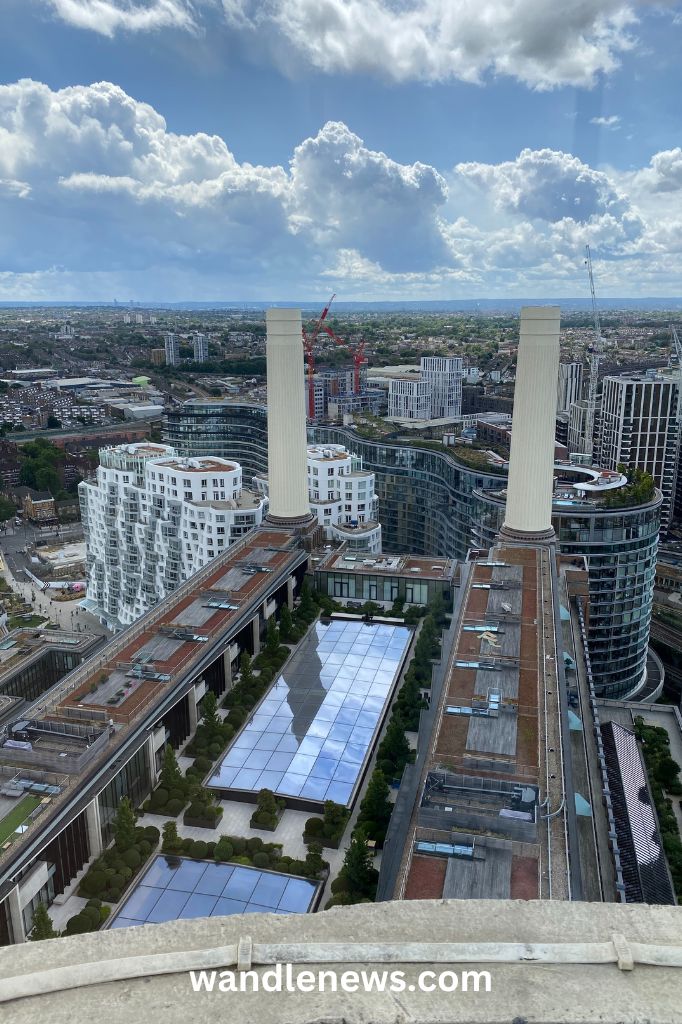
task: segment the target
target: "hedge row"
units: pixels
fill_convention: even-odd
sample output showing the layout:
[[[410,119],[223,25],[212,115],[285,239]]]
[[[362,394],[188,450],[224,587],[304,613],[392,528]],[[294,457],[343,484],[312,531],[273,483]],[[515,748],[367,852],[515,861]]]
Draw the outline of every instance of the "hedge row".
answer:
[[[95,898],[113,903],[118,901],[123,891],[127,887],[131,880],[140,870],[158,844],[160,836],[159,830],[153,826],[135,828],[135,841],[130,848],[122,851],[116,846],[111,847],[95,860],[80,883],[78,894],[89,899]]]
[[[102,904],[101,900],[92,898],[88,901],[83,909],[68,920],[65,931],[61,934],[68,935],[74,935],[98,930],[110,915],[111,910],[109,906]]]
[[[162,852],[169,855],[188,856],[199,860],[212,859],[218,862],[227,862],[298,875],[318,880],[330,865],[321,857],[319,848],[310,849],[304,861],[282,855],[282,845],[277,843],[266,843],[259,837],[246,838],[224,835],[216,842],[181,838],[173,831],[174,823],[170,822],[164,828],[164,836]]]

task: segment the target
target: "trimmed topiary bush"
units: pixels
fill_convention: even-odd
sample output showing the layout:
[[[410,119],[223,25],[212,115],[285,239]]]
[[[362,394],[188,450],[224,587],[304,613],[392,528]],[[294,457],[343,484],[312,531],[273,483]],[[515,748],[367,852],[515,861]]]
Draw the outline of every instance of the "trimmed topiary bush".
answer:
[[[133,848],[128,850],[122,855],[122,859],[125,864],[132,869],[135,870],[142,864],[142,857],[140,851],[137,849]]]
[[[253,864],[256,867],[263,869],[268,868],[270,864],[270,858],[267,853],[260,851],[255,853],[252,858]]]
[[[183,807],[184,801],[176,799],[177,800],[169,800],[165,806],[164,811],[169,816],[175,817],[179,814]]]
[[[207,844],[201,840],[195,840],[192,849],[190,852],[193,859],[206,859],[208,853]]]

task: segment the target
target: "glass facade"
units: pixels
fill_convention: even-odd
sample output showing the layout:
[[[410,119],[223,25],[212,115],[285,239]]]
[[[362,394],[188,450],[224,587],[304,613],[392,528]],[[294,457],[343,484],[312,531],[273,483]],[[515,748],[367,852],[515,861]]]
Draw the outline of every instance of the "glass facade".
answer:
[[[165,443],[173,446],[180,454],[188,457],[219,456],[236,460],[242,467],[244,484],[248,487],[252,476],[258,473],[267,473],[267,415],[265,407],[236,403],[189,401],[179,409],[168,414],[163,437]]]
[[[291,875],[232,864],[218,864],[160,855],[154,859],[138,884],[131,892],[110,924],[110,928],[131,927],[146,924],[214,916],[225,916],[258,912],[284,914],[308,912],[316,896],[317,883]]]
[[[341,443],[362,458],[364,468],[375,473],[384,551],[463,558],[471,545],[473,494],[474,489],[499,486],[500,474],[478,471],[457,462],[454,455],[418,447],[366,441],[351,431],[336,427],[316,426],[309,429],[309,437],[316,443]]]
[[[126,763],[116,776],[100,793],[98,797],[101,827],[102,843],[106,847],[113,838],[113,823],[120,801],[124,797],[128,797],[134,807],[138,807],[147,797],[151,789],[152,780],[146,744]]]
[[[570,510],[554,510],[553,523],[562,554],[584,554],[588,565],[590,600],[588,642],[595,685],[600,696],[615,699],[624,697],[641,683],[646,666],[661,509],[660,493],[656,500],[644,506],[612,509],[577,504]],[[477,492],[473,534],[477,545],[488,548],[502,524],[504,515],[504,499]]]
[[[0,686],[0,693],[10,696],[23,698],[29,701],[35,700],[61,678],[78,666],[83,659],[79,654],[57,650],[48,650],[38,659],[30,663]]]

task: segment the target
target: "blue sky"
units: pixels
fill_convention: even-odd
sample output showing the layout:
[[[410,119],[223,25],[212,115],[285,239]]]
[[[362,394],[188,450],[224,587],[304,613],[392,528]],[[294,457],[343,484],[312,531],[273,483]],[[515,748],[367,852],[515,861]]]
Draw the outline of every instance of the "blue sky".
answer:
[[[324,296],[331,290],[348,299],[576,296],[585,290],[583,247],[590,242],[602,295],[679,295],[682,264],[682,144],[679,115],[681,3],[631,6],[616,0],[398,0],[4,0],[0,57],[0,299],[256,299]]]

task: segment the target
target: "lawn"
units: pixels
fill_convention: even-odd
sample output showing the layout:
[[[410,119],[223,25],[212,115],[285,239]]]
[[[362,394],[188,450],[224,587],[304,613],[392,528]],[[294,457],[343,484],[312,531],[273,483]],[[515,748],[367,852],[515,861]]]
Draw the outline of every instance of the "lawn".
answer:
[[[0,820],[0,846],[13,834],[17,827],[23,823],[33,809],[40,804],[40,798],[33,795],[27,795],[20,800],[17,804],[5,817]]]

